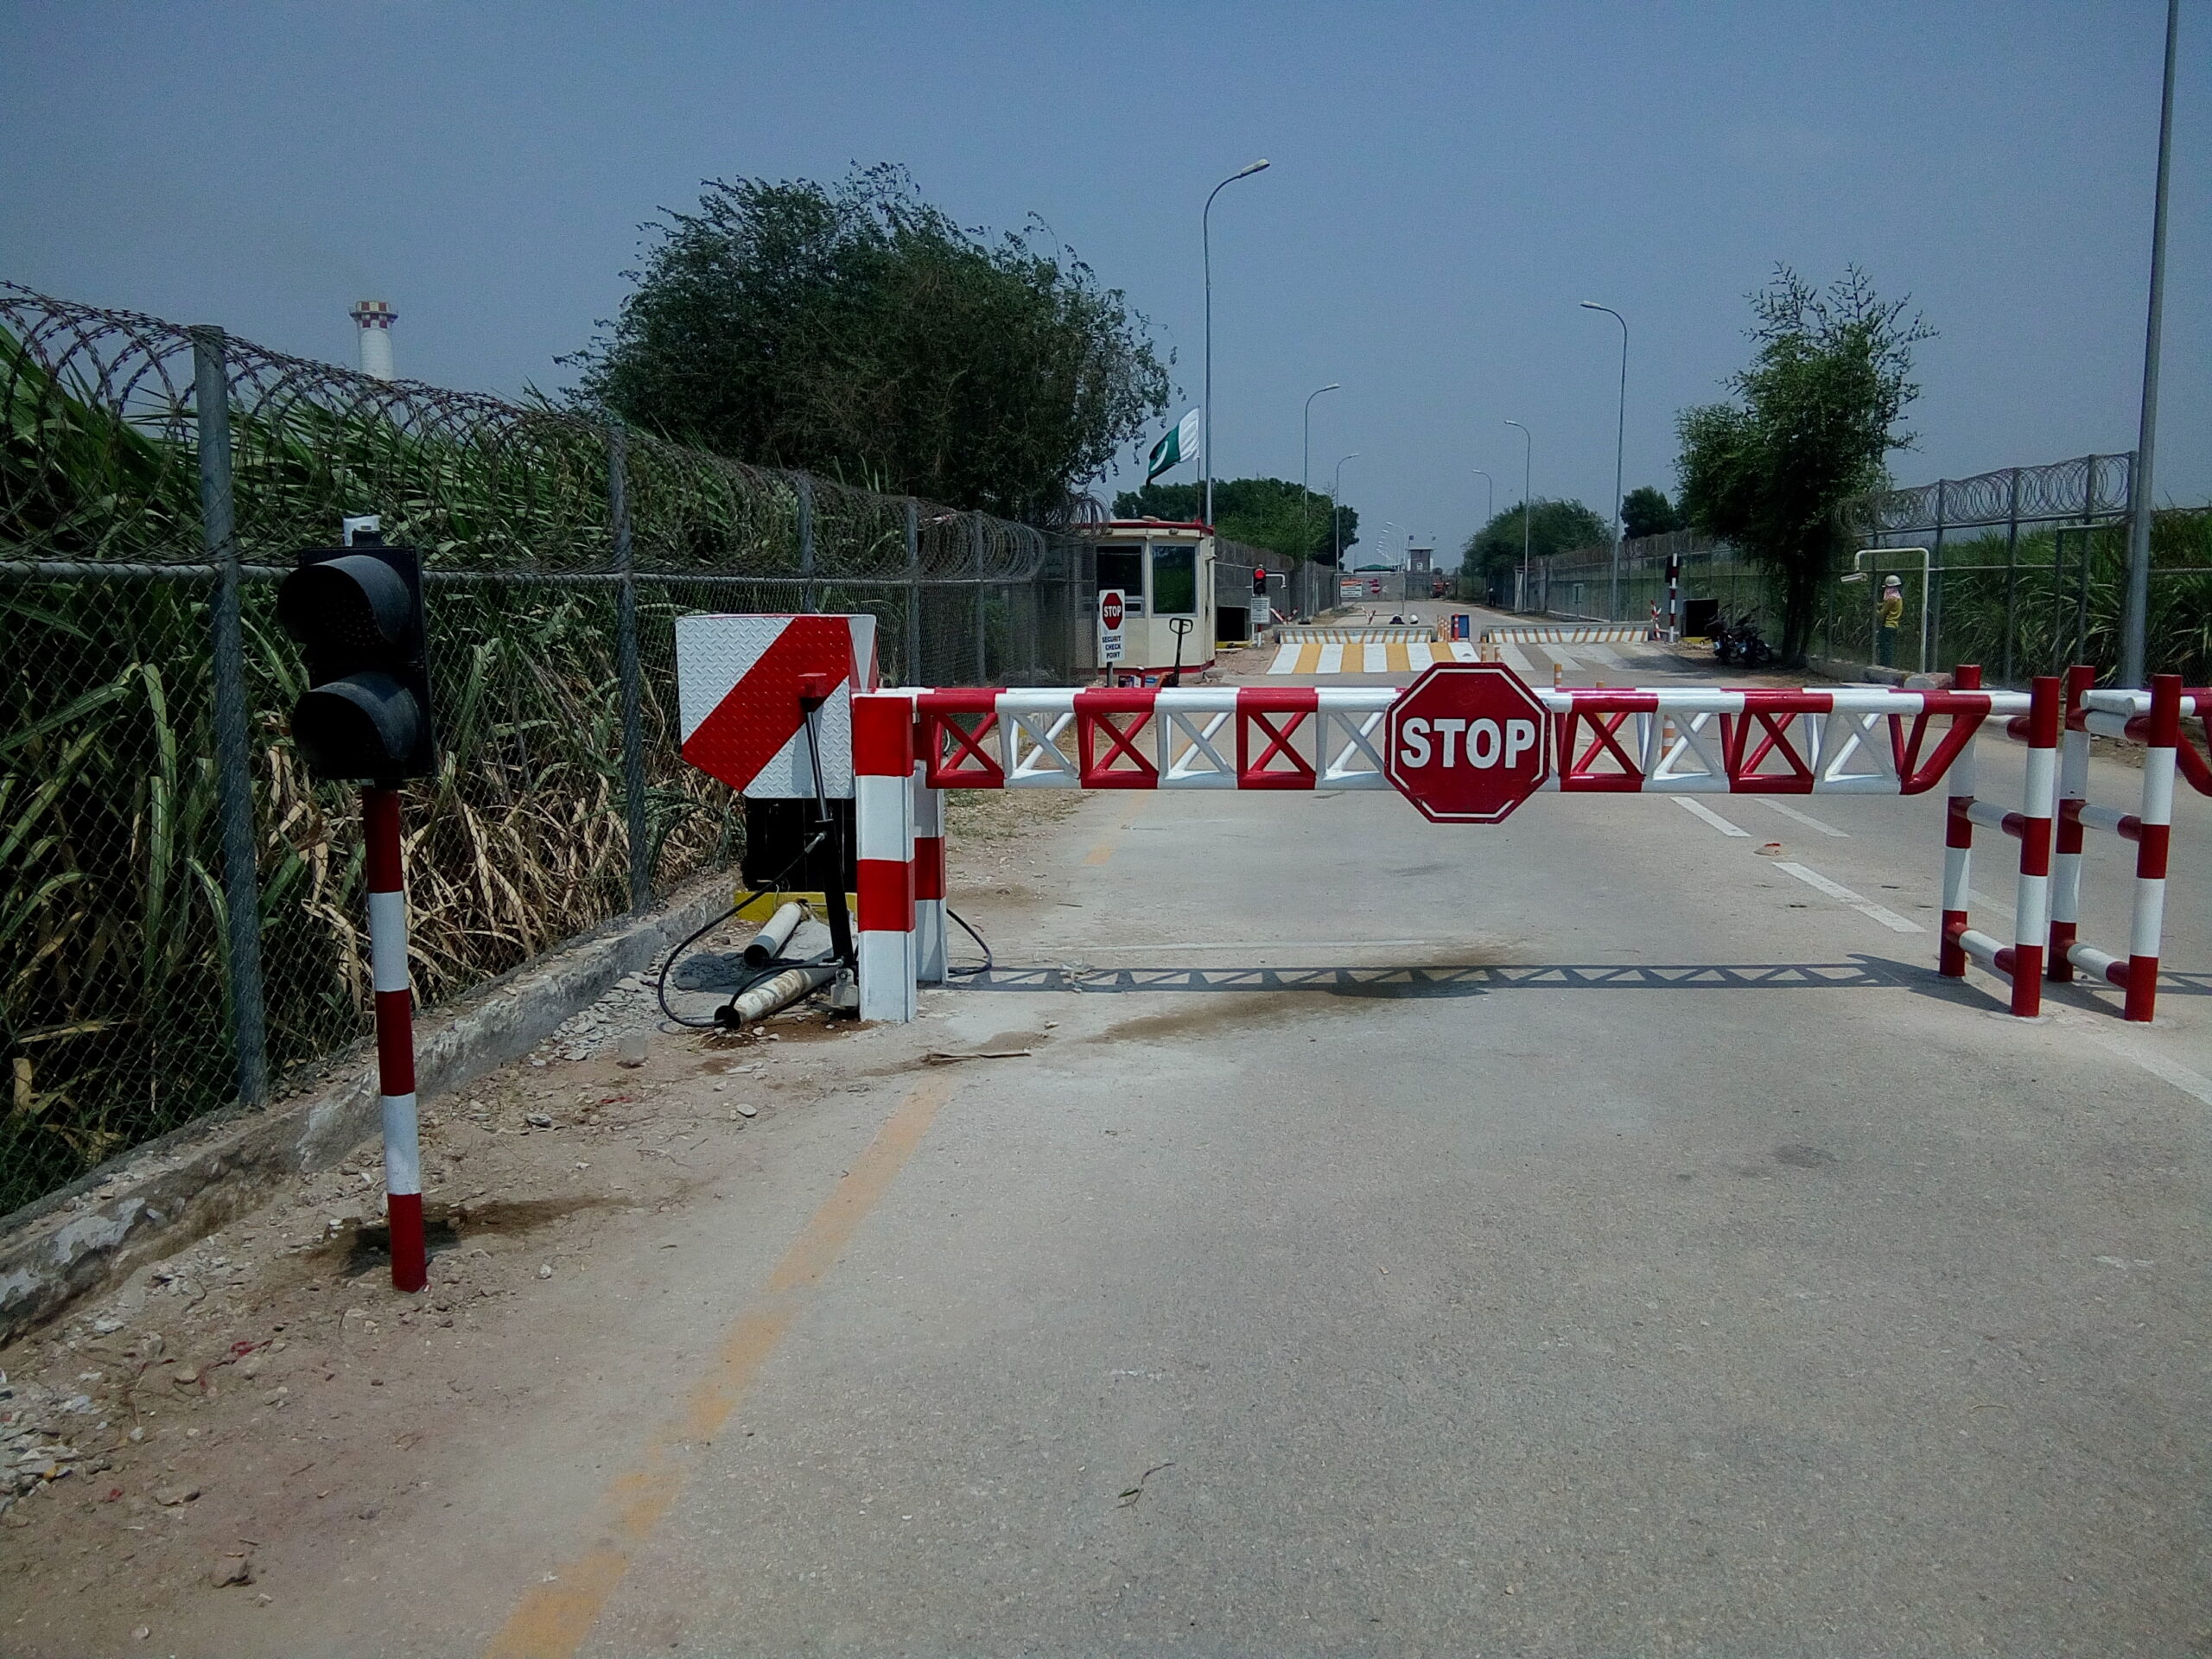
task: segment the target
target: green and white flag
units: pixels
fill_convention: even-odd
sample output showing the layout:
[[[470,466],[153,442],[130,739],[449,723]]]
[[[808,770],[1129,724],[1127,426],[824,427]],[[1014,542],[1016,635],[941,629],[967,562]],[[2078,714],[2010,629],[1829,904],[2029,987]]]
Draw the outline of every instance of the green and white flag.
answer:
[[[1150,452],[1147,484],[1185,461],[1196,459],[1200,447],[1200,410],[1194,409],[1189,412],[1154,445]]]

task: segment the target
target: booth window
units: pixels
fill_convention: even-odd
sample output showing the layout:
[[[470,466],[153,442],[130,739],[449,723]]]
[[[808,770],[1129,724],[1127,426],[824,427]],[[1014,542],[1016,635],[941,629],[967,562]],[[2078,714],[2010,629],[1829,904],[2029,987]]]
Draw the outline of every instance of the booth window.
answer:
[[[1096,555],[1096,592],[1119,589],[1125,596],[1125,612],[1129,614],[1143,614],[1145,610],[1141,549],[1128,546],[1102,546]]]
[[[1194,615],[1198,610],[1197,556],[1195,548],[1155,546],[1153,552],[1154,613],[1160,616]]]

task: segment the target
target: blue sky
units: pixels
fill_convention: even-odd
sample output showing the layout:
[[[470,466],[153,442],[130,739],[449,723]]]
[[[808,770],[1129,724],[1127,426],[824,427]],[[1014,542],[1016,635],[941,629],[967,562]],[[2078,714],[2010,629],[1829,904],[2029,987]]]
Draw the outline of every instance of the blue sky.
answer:
[[[226,327],[282,350],[352,361],[351,301],[372,294],[394,302],[403,374],[505,393],[564,381],[553,362],[613,310],[655,208],[692,201],[704,176],[836,177],[851,163],[896,160],[964,223],[1004,228],[1035,212],[1148,316],[1195,403],[1201,361],[1198,208],[1212,183],[1258,156],[1274,167],[1223,192],[1214,213],[1217,472],[1298,476],[1304,394],[1332,379],[1345,386],[1314,404],[1313,480],[1352,450],[1344,494],[1364,517],[1455,546],[1483,518],[1485,468],[1502,506],[1520,495],[1522,419],[1535,430],[1534,491],[1605,505],[1611,489],[1618,328],[1577,301],[1609,303],[1630,321],[1626,483],[1672,485],[1673,416],[1745,359],[1745,295],[1781,260],[1820,280],[1857,261],[1889,292],[1910,292],[1941,336],[1921,349],[1920,448],[1892,461],[1902,482],[2133,447],[2144,321],[2162,3],[1890,4],[1095,5],[30,4],[0,10],[0,274],[56,294]],[[2206,177],[2212,8],[2183,5],[2158,481],[2162,499],[2212,497],[2212,245]]]

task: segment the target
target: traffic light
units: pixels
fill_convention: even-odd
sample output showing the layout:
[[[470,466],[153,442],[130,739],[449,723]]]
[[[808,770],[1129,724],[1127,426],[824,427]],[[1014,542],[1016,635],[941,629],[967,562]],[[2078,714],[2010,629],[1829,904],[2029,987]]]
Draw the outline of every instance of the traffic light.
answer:
[[[1255,567],[1253,575],[1253,593],[1255,596],[1264,597],[1268,591],[1268,572],[1264,567]]]
[[[277,606],[281,626],[302,646],[310,688],[296,702],[290,721],[294,740],[311,775],[327,780],[356,780],[382,785],[431,774],[435,768],[419,556],[410,549],[364,543],[358,539],[353,546],[307,550],[279,586]]]

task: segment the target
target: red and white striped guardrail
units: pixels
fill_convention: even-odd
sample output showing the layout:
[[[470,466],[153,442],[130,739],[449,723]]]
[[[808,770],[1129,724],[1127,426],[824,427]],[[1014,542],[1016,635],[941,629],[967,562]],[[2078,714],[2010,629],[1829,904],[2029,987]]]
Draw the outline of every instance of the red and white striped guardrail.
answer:
[[[2029,751],[2022,809],[2012,813],[1977,799],[1971,746],[1951,768],[1940,969],[1946,976],[1962,977],[1969,957],[2010,978],[2012,1012],[2027,1018],[2039,1014],[2042,981],[2071,982],[2077,968],[2122,989],[2126,1020],[2148,1023],[2154,1016],[2175,779],[2177,773],[2201,792],[2212,796],[2212,760],[2181,740],[2181,718],[2212,709],[2212,690],[2183,688],[2177,676],[2154,676],[2152,690],[2096,690],[2093,670],[2078,664],[2065,676],[2035,680],[2028,717],[2007,721],[2007,734],[2027,741]],[[2086,829],[2109,830],[2138,843],[2128,957],[2121,958],[2077,940],[2081,872]],[[1999,829],[2021,842],[2013,944],[2007,945],[1971,928],[1966,906],[1974,824]],[[2139,741],[2146,748],[2140,809],[2128,815],[2086,800],[2091,735]]]

